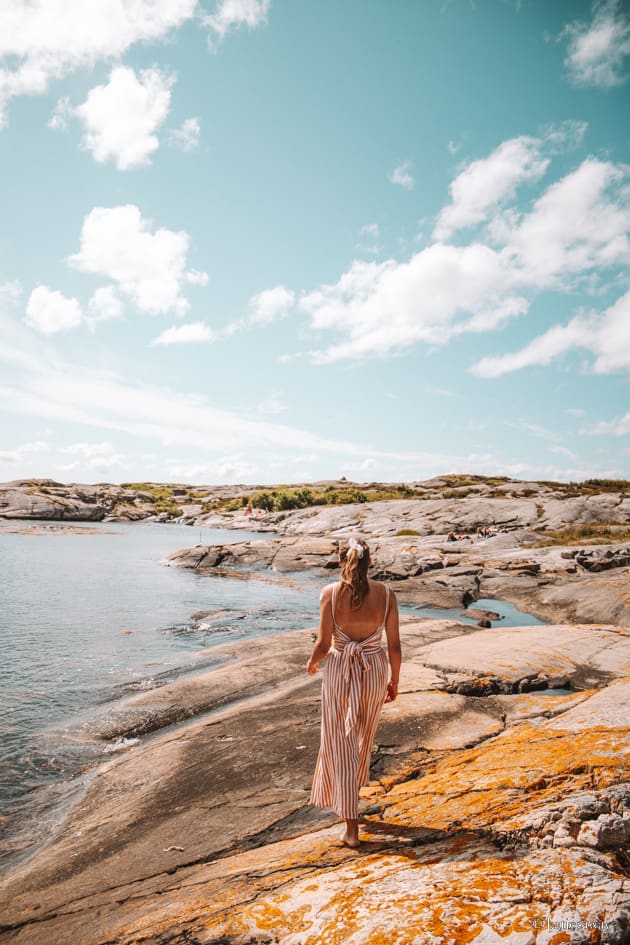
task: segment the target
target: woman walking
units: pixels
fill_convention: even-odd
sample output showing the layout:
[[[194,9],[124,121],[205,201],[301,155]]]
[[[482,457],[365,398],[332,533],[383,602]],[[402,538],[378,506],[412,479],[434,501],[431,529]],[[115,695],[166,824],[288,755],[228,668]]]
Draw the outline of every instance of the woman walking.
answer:
[[[383,703],[393,701],[397,696],[401,657],[398,612],[395,596],[385,584],[369,579],[367,573],[370,562],[369,549],[365,542],[352,539],[340,549],[341,580],[324,588],[320,598],[320,628],[307,668],[309,674],[317,673],[319,664],[323,659],[321,742],[311,794],[311,804],[320,807],[330,807],[347,822],[343,842],[353,848],[359,847],[358,824],[359,788],[368,783],[371,748]],[[381,642],[383,628],[386,633],[390,669]]]

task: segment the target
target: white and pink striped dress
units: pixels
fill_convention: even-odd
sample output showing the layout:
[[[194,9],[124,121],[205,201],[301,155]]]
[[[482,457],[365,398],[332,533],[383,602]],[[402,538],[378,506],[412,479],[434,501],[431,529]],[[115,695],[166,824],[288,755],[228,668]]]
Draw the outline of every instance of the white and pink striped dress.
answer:
[[[385,587],[386,595],[384,619],[370,636],[359,641],[353,640],[337,625],[335,617],[335,603],[341,584],[334,584],[332,592],[333,641],[331,649],[321,664],[322,674],[322,698],[321,741],[310,799],[311,805],[331,808],[343,819],[358,819],[358,802],[359,788],[368,783],[371,748],[387,690],[388,674],[388,662],[381,641],[389,604],[389,587]]]

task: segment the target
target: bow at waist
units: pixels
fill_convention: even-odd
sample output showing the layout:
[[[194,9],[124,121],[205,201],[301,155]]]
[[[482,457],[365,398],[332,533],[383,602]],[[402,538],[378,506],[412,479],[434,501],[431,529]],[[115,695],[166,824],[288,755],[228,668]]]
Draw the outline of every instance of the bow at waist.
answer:
[[[356,730],[358,721],[361,693],[361,674],[368,671],[369,667],[364,656],[383,651],[380,641],[381,627],[376,632],[366,639],[358,641],[345,636],[345,634],[338,634],[335,640],[333,649],[340,654],[343,661],[342,666],[342,671],[345,682],[349,685],[349,700],[345,723],[345,734],[349,735]]]
[[[352,640],[348,638],[346,642],[336,640],[333,649],[342,655],[344,664],[344,675],[347,681],[354,667],[358,667],[361,671],[367,671],[368,667],[363,656],[381,651],[382,647],[380,643],[380,639],[374,641],[371,637],[361,641]]]

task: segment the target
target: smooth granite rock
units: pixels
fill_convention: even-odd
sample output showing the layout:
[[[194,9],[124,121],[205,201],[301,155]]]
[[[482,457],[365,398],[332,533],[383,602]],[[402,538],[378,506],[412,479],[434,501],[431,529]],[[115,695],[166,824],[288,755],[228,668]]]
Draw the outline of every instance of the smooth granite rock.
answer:
[[[488,632],[443,621],[404,621],[402,635],[405,656],[399,700],[384,708],[373,759],[371,784],[362,791],[362,846],[355,852],[342,846],[336,816],[308,807],[308,795],[318,743],[319,681],[303,673],[312,631],[299,631],[222,649],[220,665],[180,684],[183,691],[145,693],[137,702],[165,706],[182,700],[205,714],[149,737],[103,767],[52,843],[3,880],[0,941],[29,945],[235,945],[344,943],[414,945],[426,942],[626,943],[630,925],[627,844],[630,731],[630,677],[613,678],[626,669],[628,636],[607,628],[523,628],[519,651],[504,630]],[[600,689],[556,696],[525,694],[468,697],[440,691],[444,668],[459,648],[458,664],[475,660],[475,669],[519,677],[578,657],[586,674],[599,675]],[[574,922],[569,938],[553,937],[566,922]],[[440,656],[438,670],[426,664],[426,653]],[[545,650],[541,632],[550,629]]]

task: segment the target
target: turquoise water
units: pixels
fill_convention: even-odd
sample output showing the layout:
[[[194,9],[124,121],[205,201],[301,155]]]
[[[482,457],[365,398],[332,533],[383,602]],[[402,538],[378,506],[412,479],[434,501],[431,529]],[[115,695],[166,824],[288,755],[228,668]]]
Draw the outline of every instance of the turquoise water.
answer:
[[[512,627],[542,625],[546,623],[533,615],[519,610],[513,605],[505,601],[484,598],[471,603],[470,608],[476,611],[490,611],[499,615],[499,620],[491,621],[493,627]],[[461,607],[453,608],[426,607],[421,605],[407,605],[406,612],[416,613],[420,617],[443,619],[450,618],[470,624],[478,624],[479,617],[466,616],[466,611]]]

